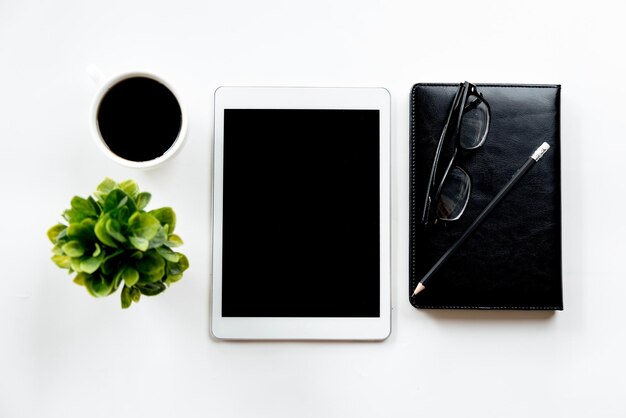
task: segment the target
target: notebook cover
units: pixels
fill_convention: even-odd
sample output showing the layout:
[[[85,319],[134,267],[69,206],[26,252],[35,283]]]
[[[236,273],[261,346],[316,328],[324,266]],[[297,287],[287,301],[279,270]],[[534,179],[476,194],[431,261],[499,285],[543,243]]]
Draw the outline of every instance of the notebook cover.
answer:
[[[462,151],[457,163],[470,174],[472,185],[470,200],[462,217],[455,222],[440,222],[427,228],[421,225],[421,216],[432,160],[458,84],[416,84],[411,90],[410,141],[410,261],[409,296],[413,291],[420,279],[458,238],[535,150],[545,141],[552,147],[514,188],[429,282],[427,289],[409,300],[415,308],[461,309],[562,310],[561,215],[560,170],[560,85],[509,85],[475,84],[491,107],[491,124],[484,146],[474,151]]]

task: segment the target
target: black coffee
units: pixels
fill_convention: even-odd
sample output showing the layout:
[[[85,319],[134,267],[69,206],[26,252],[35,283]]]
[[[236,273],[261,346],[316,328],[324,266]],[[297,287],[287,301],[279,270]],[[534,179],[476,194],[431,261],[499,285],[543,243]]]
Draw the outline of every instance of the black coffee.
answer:
[[[125,159],[139,162],[152,160],[161,156],[171,147],[177,138],[181,128],[182,120],[182,111],[176,98],[167,87],[155,80],[144,77],[133,77],[122,81],[110,88],[101,101],[97,114],[98,127],[102,137],[110,150],[115,154]]]

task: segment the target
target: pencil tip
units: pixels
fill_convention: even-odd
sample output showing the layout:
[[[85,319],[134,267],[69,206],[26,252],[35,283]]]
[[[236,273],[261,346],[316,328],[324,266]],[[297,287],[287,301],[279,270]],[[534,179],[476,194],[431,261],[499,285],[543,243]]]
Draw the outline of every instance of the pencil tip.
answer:
[[[413,297],[417,295],[420,292],[425,289],[425,287],[422,283],[418,283],[418,284],[413,293],[411,297]]]

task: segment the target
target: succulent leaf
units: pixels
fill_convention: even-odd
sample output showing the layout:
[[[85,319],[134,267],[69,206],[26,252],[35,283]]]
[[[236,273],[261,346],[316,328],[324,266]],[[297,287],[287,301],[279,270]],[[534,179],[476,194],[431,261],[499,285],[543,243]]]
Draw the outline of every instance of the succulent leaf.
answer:
[[[52,249],[52,253],[55,255],[61,255],[65,254],[63,252],[61,243],[58,243],[54,245]]]
[[[137,285],[137,287],[142,294],[148,296],[153,296],[157,295],[162,292],[166,289],[166,286],[161,282],[155,282],[157,283],[152,283]]]
[[[116,182],[113,180],[107,177],[104,181],[97,186],[97,189],[94,194],[98,201],[103,202],[106,197],[116,186]]]
[[[101,253],[102,250],[99,244],[97,243],[94,244],[95,247],[94,252],[92,254],[93,257],[98,257]]]
[[[156,249],[160,247],[166,242],[167,238],[167,233],[165,228],[163,227],[159,227],[159,228],[156,235],[149,241],[149,248],[152,249]]]
[[[82,270],[80,266],[81,264],[81,260],[78,258],[69,258],[68,256],[70,264],[70,269],[78,273],[82,272]]]
[[[89,276],[83,273],[78,273],[73,280],[74,283],[81,286],[85,286],[85,279]]]
[[[137,287],[133,287],[131,290],[131,297],[133,301],[137,303],[140,299],[141,293]]]
[[[167,225],[169,226],[168,233],[173,233],[176,225],[176,217],[175,213],[172,208],[168,207],[164,207],[162,208],[156,209],[149,212],[148,213],[155,217],[163,226]]]
[[[168,275],[178,275],[182,273],[189,268],[189,263],[187,257],[181,253],[176,253],[179,257],[179,261],[172,263],[168,263]]]
[[[126,194],[134,199],[136,199],[138,194],[139,194],[139,188],[137,184],[134,180],[129,179],[129,180],[122,181],[119,185],[119,188],[126,193]]]
[[[132,235],[129,239],[132,246],[138,250],[142,251],[146,251],[147,250],[149,246],[149,242],[147,239],[133,236]]]
[[[70,265],[71,261],[70,257],[61,255],[55,255],[52,257],[52,261],[59,267],[65,269],[70,268]]]
[[[85,249],[82,244],[78,241],[77,240],[73,240],[66,243],[62,246],[62,249],[65,254],[70,257],[80,257],[85,253]]]
[[[138,210],[143,210],[148,204],[151,199],[151,194],[147,192],[142,192],[137,195],[136,202],[137,211]]]
[[[129,229],[132,234],[136,237],[144,238],[148,241],[155,237],[161,225],[160,224],[158,219],[150,214],[146,213],[135,212],[129,219]]]
[[[144,254],[142,259],[136,262],[136,267],[139,272],[147,274],[153,274],[161,270],[164,270],[165,265],[165,261],[155,250],[150,250]]]
[[[125,286],[124,286],[121,292],[121,305],[123,309],[130,307],[132,300],[130,289],[129,287]]]
[[[105,229],[109,236],[122,243],[127,241],[122,232],[122,226],[120,222],[115,219],[108,219],[105,225]]]
[[[92,296],[97,297],[101,297],[108,296],[112,292],[113,288],[113,282],[106,279],[106,277],[99,275],[93,275],[93,274],[85,277],[84,283],[87,290]]]
[[[163,246],[156,249],[157,253],[162,256],[165,260],[176,263],[180,259],[179,255],[166,246]]]
[[[177,247],[184,244],[182,240],[178,235],[174,234],[170,234],[166,242],[164,243],[169,247]]]
[[[131,287],[135,285],[138,281],[139,279],[139,275],[138,271],[131,267],[126,267],[122,273],[122,277],[124,281],[126,286]]]
[[[133,202],[128,197],[126,193],[120,189],[113,189],[106,197],[103,207],[103,212],[107,213],[119,208],[126,206],[129,202]],[[134,203],[132,203],[134,209]]]
[[[95,257],[89,257],[81,261],[80,265],[81,271],[90,274],[94,273],[100,266],[104,258],[104,254],[99,255],[101,256]]]
[[[106,229],[106,224],[110,217],[106,212],[103,216],[101,216],[95,226],[94,230],[95,234],[100,241],[105,245],[110,247],[117,248],[118,246],[112,237],[111,237]]]
[[[54,244],[56,244],[59,234],[63,231],[67,229],[67,226],[59,223],[48,230],[47,235],[50,241]]]
[[[85,247],[91,246],[89,244],[95,241],[95,236],[94,232],[95,220],[91,219],[85,219],[78,223],[70,223],[66,231],[67,238],[71,240],[76,240],[84,244]]]
[[[78,196],[74,196],[71,201],[71,208],[66,211],[67,218],[69,222],[79,222],[87,218],[96,218],[97,214],[96,210],[90,201],[87,199],[82,198]]]

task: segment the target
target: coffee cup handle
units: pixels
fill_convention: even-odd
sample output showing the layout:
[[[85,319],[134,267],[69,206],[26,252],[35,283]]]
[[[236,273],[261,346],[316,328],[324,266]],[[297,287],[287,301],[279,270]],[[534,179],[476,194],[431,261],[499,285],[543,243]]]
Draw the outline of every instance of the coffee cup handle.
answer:
[[[105,76],[99,68],[94,64],[91,64],[87,66],[86,71],[90,78],[95,82],[98,87],[103,86],[106,80]]]

